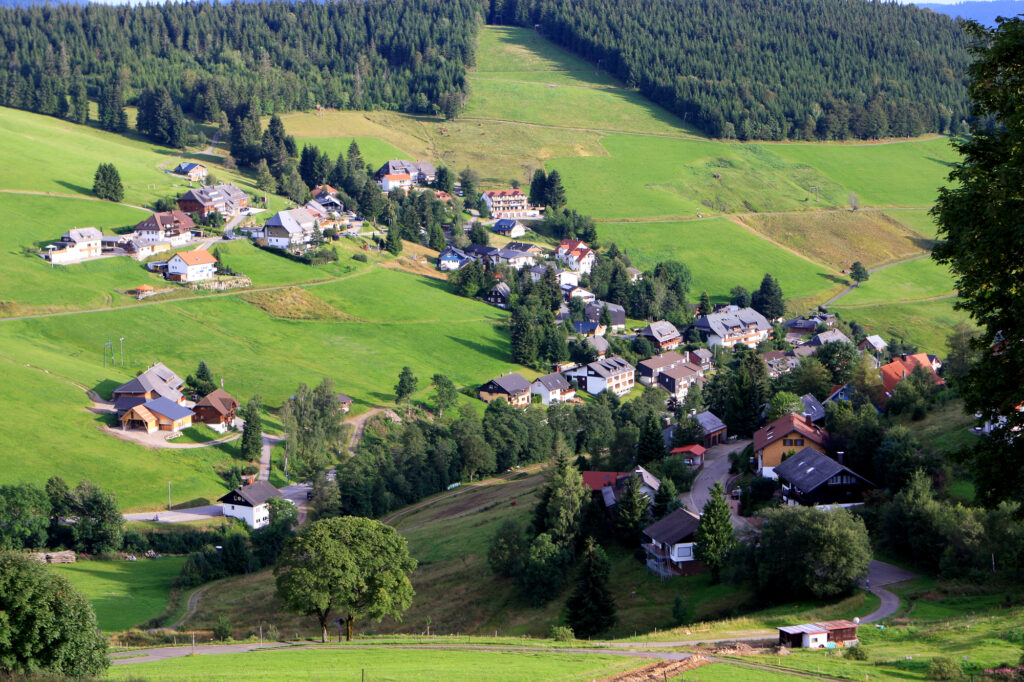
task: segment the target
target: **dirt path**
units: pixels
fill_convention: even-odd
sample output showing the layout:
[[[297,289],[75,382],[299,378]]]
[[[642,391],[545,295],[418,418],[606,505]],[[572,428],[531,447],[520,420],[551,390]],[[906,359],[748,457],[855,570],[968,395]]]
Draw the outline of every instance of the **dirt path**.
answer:
[[[176,630],[181,628],[183,624],[195,614],[198,608],[199,598],[210,586],[210,583],[193,591],[189,596],[187,600],[185,610],[181,617],[174,623],[166,627],[169,629]]]
[[[924,258],[930,256],[930,252],[925,252],[912,257],[868,269],[868,272],[872,274],[883,269]],[[856,284],[851,284],[841,292],[824,303],[825,306],[829,306],[846,295],[856,287]]]
[[[353,425],[354,428],[350,437],[349,446],[350,454],[354,455],[362,438],[367,423],[375,416],[381,414],[385,414],[392,420],[400,423],[402,421],[399,415],[389,408],[381,407],[373,407],[366,412],[347,419],[346,423]]]
[[[210,142],[209,146],[200,152],[198,154],[207,155],[215,155],[215,149],[219,141],[220,135],[220,129],[218,128],[214,133],[213,137]]]

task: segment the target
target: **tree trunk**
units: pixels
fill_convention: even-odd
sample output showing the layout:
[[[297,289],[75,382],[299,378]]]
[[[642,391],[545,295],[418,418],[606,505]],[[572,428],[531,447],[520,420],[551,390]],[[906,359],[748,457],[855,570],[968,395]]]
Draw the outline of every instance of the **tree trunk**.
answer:
[[[354,616],[349,615],[346,620],[346,626],[347,630],[346,635],[346,640],[351,642],[353,638],[354,622]]]
[[[327,612],[322,614],[318,614],[318,618],[320,622],[321,627],[322,643],[327,643],[327,634],[328,616]]]

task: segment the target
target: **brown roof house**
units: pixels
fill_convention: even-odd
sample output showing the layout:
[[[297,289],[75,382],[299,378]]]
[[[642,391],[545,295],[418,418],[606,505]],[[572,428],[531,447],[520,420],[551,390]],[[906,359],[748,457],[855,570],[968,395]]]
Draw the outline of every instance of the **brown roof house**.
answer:
[[[758,472],[763,476],[776,479],[775,467],[780,466],[786,453],[797,452],[808,447],[824,455],[828,432],[814,423],[811,416],[790,413],[763,427],[753,434],[753,447],[757,458]]]
[[[511,373],[493,379],[479,388],[478,395],[481,400],[488,403],[496,399],[502,399],[515,407],[524,407],[530,404],[531,398],[531,383],[517,373]]]
[[[197,402],[194,408],[197,420],[223,432],[232,425],[237,415],[238,403],[233,397],[221,388],[217,388]]]
[[[134,231],[139,241],[145,244],[164,242],[170,243],[172,247],[179,247],[185,245],[190,241],[195,224],[191,217],[181,210],[153,213],[147,218],[136,225]]]

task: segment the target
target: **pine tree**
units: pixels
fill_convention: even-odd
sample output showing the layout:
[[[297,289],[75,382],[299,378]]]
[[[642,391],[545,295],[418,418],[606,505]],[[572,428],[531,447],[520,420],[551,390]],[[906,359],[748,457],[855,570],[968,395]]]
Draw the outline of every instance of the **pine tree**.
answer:
[[[544,522],[546,530],[556,545],[570,550],[574,547],[580,528],[584,507],[590,495],[577,468],[571,463],[569,451],[561,435],[557,433],[552,448],[552,455],[554,462],[554,471],[548,484],[545,497]]]
[[[654,414],[649,414],[641,427],[639,440],[637,444],[637,461],[642,465],[659,460],[665,456],[664,440],[661,433],[657,418]]]
[[[513,310],[510,328],[511,354],[511,361],[528,366],[536,365],[540,340],[538,336],[535,321],[528,308],[524,306],[515,306]]]
[[[119,173],[113,164],[105,163],[101,163],[98,167],[94,177],[93,194],[100,198],[116,202],[123,201],[124,193],[123,187]]]
[[[270,172],[266,159],[261,158],[258,163],[256,169],[256,184],[257,188],[265,192],[269,192],[276,189],[276,180]]]
[[[543,168],[538,168],[534,173],[531,183],[529,193],[529,201],[531,205],[538,206],[547,206],[547,174]]]
[[[411,413],[411,395],[415,392],[418,380],[413,373],[410,367],[406,366],[401,370],[398,382],[395,387],[396,399],[396,404],[405,401],[407,404],[407,415]]]
[[[775,278],[770,274],[766,274],[759,288],[752,296],[752,307],[770,320],[774,320],[783,316],[785,311],[782,289]]]
[[[546,205],[554,209],[560,209],[566,205],[566,197],[564,188],[561,181],[560,175],[557,170],[553,170],[547,177],[545,192]]]
[[[710,315],[713,309],[707,290],[704,290],[701,295],[698,310],[701,315]]]
[[[642,482],[639,474],[633,473],[628,479],[619,500],[615,507],[616,513],[615,525],[620,539],[628,545],[633,545],[637,540],[641,531],[647,524],[649,520],[649,509],[650,501],[641,488]]]
[[[259,396],[253,396],[248,402],[244,411],[244,423],[241,441],[241,457],[247,461],[254,461],[261,456],[262,448],[262,431],[261,402]]]
[[[566,620],[576,636],[580,638],[598,635],[610,629],[617,620],[615,603],[609,587],[610,564],[602,548],[596,544],[593,538],[588,537],[585,544],[575,587],[566,604]]]
[[[655,496],[654,502],[651,509],[653,518],[659,520],[682,506],[678,498],[678,492],[674,483],[670,478],[666,477],[661,481],[661,484]]]
[[[401,226],[396,223],[390,226],[388,229],[385,246],[386,250],[393,255],[397,255],[402,252],[403,246],[401,236]]]
[[[120,77],[113,75],[101,94],[99,102],[99,122],[102,129],[114,132],[122,132],[127,129],[127,115],[124,108],[124,101]]]
[[[712,582],[718,583],[722,569],[725,565],[729,554],[737,543],[731,519],[731,511],[725,496],[725,492],[720,482],[716,482],[711,491],[711,495],[703,510],[695,535],[695,557],[706,565],[711,572]]]

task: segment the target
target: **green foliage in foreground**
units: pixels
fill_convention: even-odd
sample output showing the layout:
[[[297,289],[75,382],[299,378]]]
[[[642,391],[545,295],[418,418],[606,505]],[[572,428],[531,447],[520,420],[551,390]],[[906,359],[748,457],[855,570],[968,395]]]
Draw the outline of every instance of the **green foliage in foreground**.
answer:
[[[366,650],[353,650],[332,647],[306,650],[288,650],[180,658],[174,660],[114,667],[109,674],[112,679],[144,678],[152,681],[165,680],[198,679],[213,681],[237,680],[241,669],[248,680],[292,680],[359,679],[360,671],[365,671],[366,679],[414,680],[418,682],[447,682],[457,680],[486,678],[490,682],[515,682],[523,680],[554,679],[569,681],[600,678],[617,672],[641,666],[651,661],[620,656],[571,654],[539,650],[535,652],[421,651],[388,647]]]

